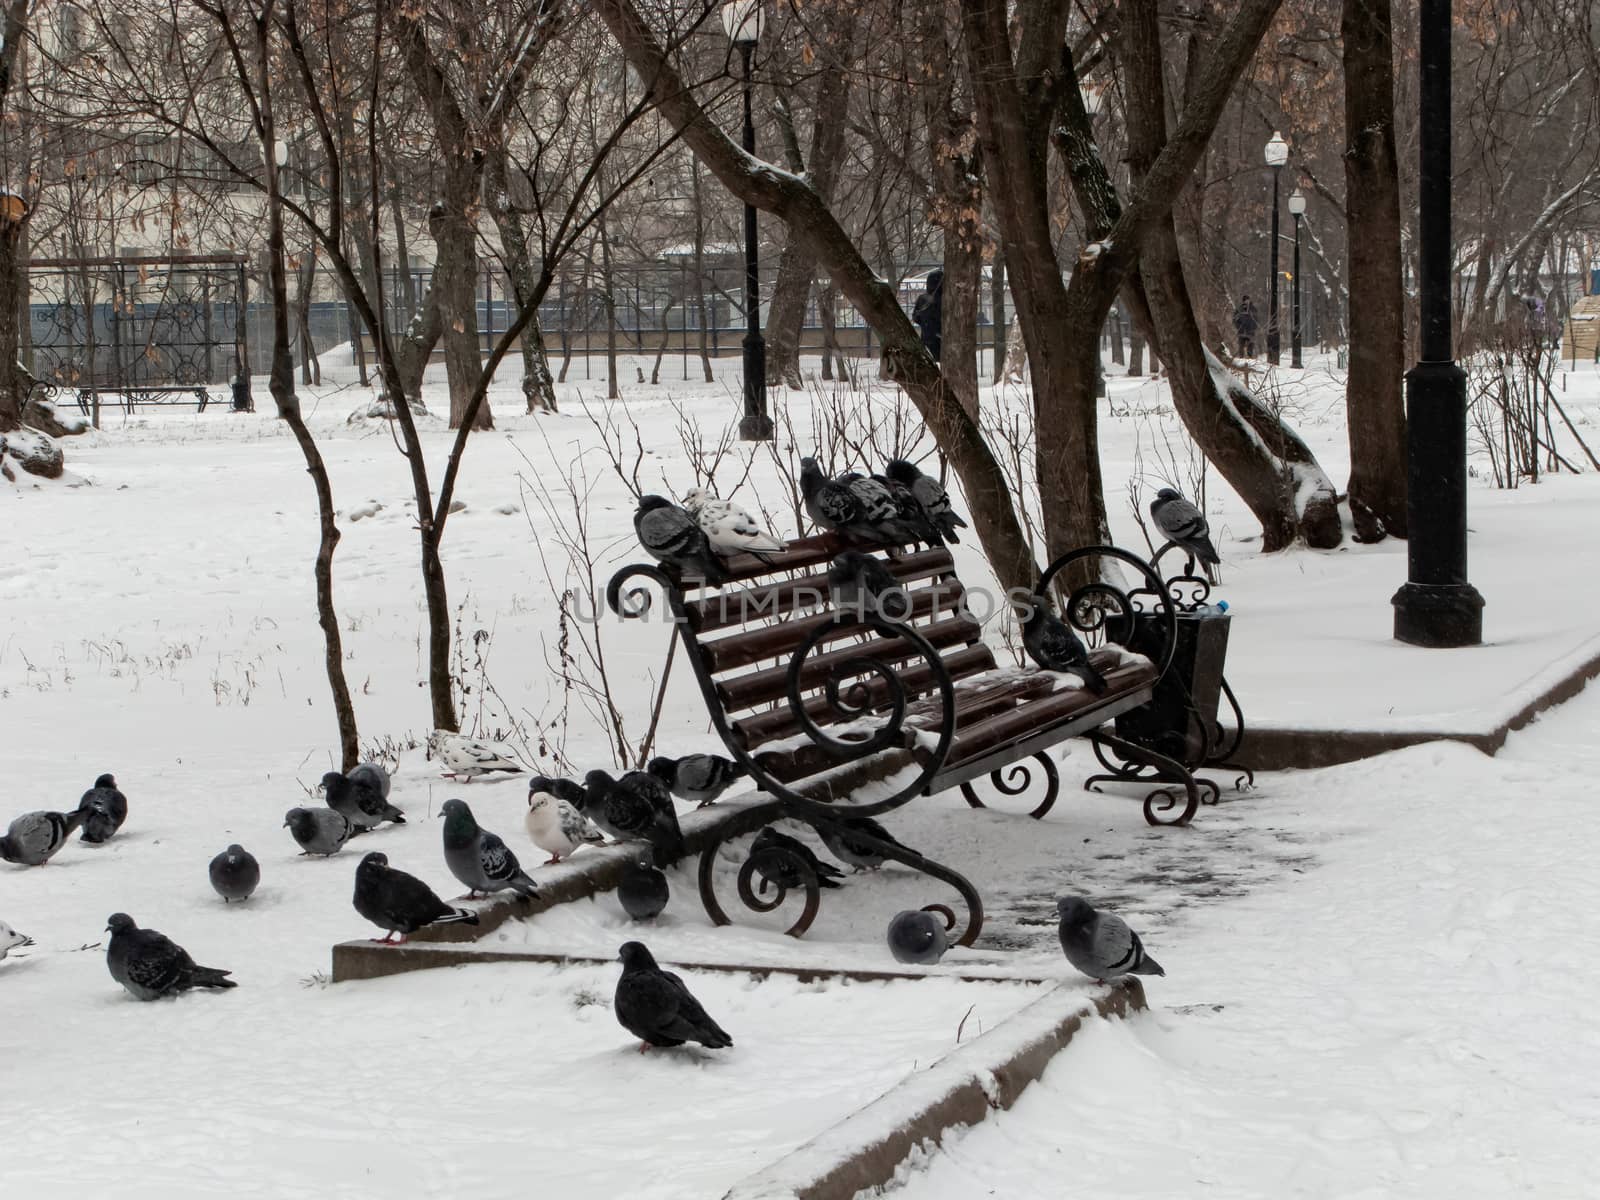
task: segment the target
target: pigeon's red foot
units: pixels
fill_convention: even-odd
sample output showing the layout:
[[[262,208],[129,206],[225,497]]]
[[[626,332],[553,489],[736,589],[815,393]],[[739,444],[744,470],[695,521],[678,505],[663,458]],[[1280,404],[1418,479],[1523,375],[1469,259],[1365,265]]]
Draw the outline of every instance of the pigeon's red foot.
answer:
[[[552,857],[547,860],[544,865],[552,865],[559,864],[562,860],[561,855],[552,855]]]
[[[649,1042],[641,1042],[639,1053],[643,1054],[651,1049]]]

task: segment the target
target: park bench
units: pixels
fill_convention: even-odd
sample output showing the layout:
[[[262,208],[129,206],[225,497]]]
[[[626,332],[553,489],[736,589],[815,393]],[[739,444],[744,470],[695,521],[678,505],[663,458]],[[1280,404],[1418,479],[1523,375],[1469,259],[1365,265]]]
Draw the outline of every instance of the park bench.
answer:
[[[162,405],[198,404],[197,411],[204,412],[208,405],[215,402],[204,385],[187,385],[79,387],[76,391],[79,407],[85,415],[90,415],[92,401],[98,396],[112,395],[118,397],[118,402],[131,414],[137,406]]]
[[[821,830],[847,816],[878,816],[919,797],[959,786],[970,804],[982,806],[973,784],[987,776],[998,792],[1015,797],[1030,788],[1035,767],[1044,773],[1045,796],[1031,814],[1041,818],[1054,802],[1060,783],[1048,749],[1072,737],[1089,737],[1124,761],[1142,764],[1159,784],[1145,799],[1144,815],[1151,824],[1186,824],[1201,802],[1194,778],[1181,762],[1111,731],[1115,718],[1149,703],[1172,657],[1178,606],[1147,562],[1123,549],[1098,545],[1071,552],[1049,565],[1035,590],[1056,596],[1058,612],[1091,641],[1091,661],[1108,682],[1099,696],[1065,676],[998,665],[946,548],[851,547],[880,555],[906,591],[900,622],[831,608],[824,571],[845,543],[827,534],[797,539],[765,560],[743,555],[727,560],[729,581],[713,587],[656,564],[633,564],[618,571],[607,588],[608,605],[622,617],[643,617],[654,609],[650,579],[663,592],[671,624],[700,687],[710,720],[727,748],[766,796],[766,820],[798,819]],[[755,851],[738,873],[739,898],[754,911],[771,911],[784,901],[783,887],[770,899],[756,893],[756,879],[803,884],[806,907],[789,931],[798,937],[815,917],[821,892],[808,866],[779,847]],[[851,833],[885,855],[954,886],[970,910],[960,944],[972,944],[982,923],[982,903],[971,883],[956,871],[919,854]],[[703,903],[715,923],[728,922],[712,886],[718,843],[701,853],[699,879]],[[1105,582],[1109,563],[1133,580],[1128,586]],[[1142,655],[1124,649],[1137,637]]]

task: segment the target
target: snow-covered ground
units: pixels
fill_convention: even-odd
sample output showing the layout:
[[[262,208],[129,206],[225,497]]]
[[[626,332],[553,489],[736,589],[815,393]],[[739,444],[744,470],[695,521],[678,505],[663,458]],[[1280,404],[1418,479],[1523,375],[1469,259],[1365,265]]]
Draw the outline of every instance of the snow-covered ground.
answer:
[[[614,969],[483,966],[338,988],[322,985],[331,943],[372,934],[348,904],[355,855],[303,860],[279,823],[334,760],[313,601],[314,503],[295,444],[269,414],[107,412],[105,429],[67,442],[68,471],[86,486],[0,487],[0,714],[8,784],[0,821],[34,807],[70,808],[99,772],[115,771],[133,806],[126,832],[104,848],[72,844],[43,870],[0,866],[0,916],[39,942],[0,964],[0,1127],[13,1135],[0,1165],[8,1196],[391,1195],[707,1196],[951,1048],[1027,1001],[1024,985],[809,985],[698,974],[690,981],[738,1041],[730,1054],[636,1055],[607,1010]],[[1578,1019],[1580,919],[1597,898],[1568,858],[1597,701],[1584,699],[1489,761],[1458,747],[1430,748],[1333,771],[1271,778],[1180,830],[1147,830],[1131,797],[1083,797],[1084,751],[1064,764],[1064,798],[1044,824],[939,797],[893,817],[895,832],[972,871],[992,903],[983,943],[950,964],[1070,976],[1051,948],[1048,896],[1084,889],[1145,928],[1172,978],[1151,983],[1155,1016],[1089,1033],[1015,1114],[963,1143],[915,1185],[970,1196],[991,1153],[997,1195],[1034,1196],[1064,1160],[1076,1186],[1095,1178],[1150,1195],[1189,1195],[1208,1178],[1219,1195],[1418,1194],[1421,1162],[1472,1195],[1467,1166],[1499,1147],[1500,1194],[1573,1164],[1567,1133],[1595,1116],[1595,1041]],[[1403,547],[1257,556],[1247,513],[1216,479],[1210,497],[1236,620],[1229,672],[1253,721],[1366,724],[1377,693],[1409,721],[1481,706],[1593,636],[1585,601],[1596,558],[1579,531],[1600,481],[1592,475],[1505,494],[1473,488],[1474,576],[1489,599],[1490,650],[1441,657],[1388,643],[1388,597],[1403,577]],[[574,581],[538,494],[570,476],[585,494],[598,582],[632,557],[631,497],[613,474],[579,399],[601,407],[580,366],[556,417],[523,416],[513,377],[495,388],[497,431],[473,437],[443,555],[464,652],[462,717],[548,767],[557,748],[577,767],[612,765],[611,736],[561,677],[555,593]],[[422,607],[408,475],[386,426],[344,420],[369,398],[342,372],[306,400],[344,519],[334,576],[349,673],[365,744],[410,747],[428,730]],[[644,485],[680,492],[696,481],[678,436],[689,418],[713,440],[738,408],[735,359],[717,384],[625,385],[627,459]],[[149,1006],[124,999],[94,947],[117,909],[178,939],[203,963],[234,969],[238,990]],[[446,785],[405,748],[394,798],[413,820],[368,842],[449,895],[434,813],[456,793],[520,850],[521,787]],[[800,951],[827,962],[883,962],[875,934],[895,908],[944,897],[892,870],[850,882]],[[1115,378],[1102,432],[1117,540],[1140,545],[1119,483],[1176,433],[1159,383]],[[708,927],[681,872],[669,918],[646,936],[668,956],[750,962],[792,946],[772,931]],[[642,735],[667,642],[661,625],[599,624],[629,738]],[[633,932],[602,899],[503,932],[512,943],[606,954]],[[1345,456],[1337,377],[1321,364],[1288,382],[1296,421],[1337,479]],[[262,860],[263,888],[247,906],[224,907],[207,887],[205,864],[232,840]],[[667,752],[713,746],[690,679],[677,671],[657,740]],[[774,463],[761,451],[740,499],[792,533]],[[1592,432],[1600,377],[1580,369],[1565,402]],[[810,449],[814,397],[786,397],[802,454]],[[1313,1167],[1349,1163],[1351,1187],[1317,1192]],[[436,483],[449,438],[437,421],[424,431]],[[985,575],[975,550],[958,551],[969,584]],[[1111,1174],[1134,1161],[1160,1183]],[[1050,1150],[982,1147],[996,1136]]]

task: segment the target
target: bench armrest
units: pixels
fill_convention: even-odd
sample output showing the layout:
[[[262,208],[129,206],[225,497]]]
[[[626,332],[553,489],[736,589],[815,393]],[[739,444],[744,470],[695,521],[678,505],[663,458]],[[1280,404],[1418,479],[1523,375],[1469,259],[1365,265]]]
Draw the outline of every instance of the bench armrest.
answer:
[[[1110,545],[1093,545],[1072,550],[1051,562],[1042,573],[1034,591],[1059,599],[1062,619],[1082,634],[1102,633],[1106,639],[1132,649],[1136,640],[1146,645],[1151,627],[1160,636],[1160,649],[1151,657],[1159,676],[1165,676],[1172,663],[1176,647],[1176,619],[1179,606],[1166,583],[1148,560],[1130,551]],[[1110,579],[1106,560],[1119,563],[1135,572],[1132,584]],[[1139,625],[1147,627],[1142,637]]]

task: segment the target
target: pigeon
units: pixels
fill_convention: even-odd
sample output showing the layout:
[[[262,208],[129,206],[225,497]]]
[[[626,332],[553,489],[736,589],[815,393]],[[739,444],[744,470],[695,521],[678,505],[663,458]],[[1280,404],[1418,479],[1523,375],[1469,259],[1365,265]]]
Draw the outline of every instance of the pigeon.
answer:
[[[893,499],[896,507],[896,521],[906,536],[907,542],[923,542],[931,546],[943,546],[947,541],[941,529],[927,514],[908,486],[884,475],[873,475],[872,479],[886,489]]]
[[[752,844],[750,858],[755,864],[754,870],[767,882],[785,889],[798,889],[805,886],[803,875],[789,856],[796,858],[809,867],[821,888],[837,888],[841,886],[837,881],[845,874],[831,864],[822,861],[803,843],[768,826],[759,833]]]
[[[1107,682],[1090,663],[1086,647],[1073,629],[1051,613],[1048,601],[1038,594],[1030,594],[1022,601],[1028,609],[1022,623],[1024,648],[1033,660],[1045,670],[1060,673],[1069,673],[1081,678],[1086,687],[1097,696],[1107,690]]]
[[[421,880],[407,873],[388,867],[388,857],[380,852],[368,852],[356,869],[353,904],[359,914],[387,932],[385,938],[372,940],[390,944],[397,933],[399,943],[404,943],[409,934],[429,925],[454,923],[479,924],[477,912],[447,905]]]
[[[227,903],[236,900],[244,901],[253,894],[260,881],[260,867],[254,856],[237,844],[232,844],[222,853],[217,855],[210,863],[209,872],[212,887]]]
[[[630,918],[636,921],[652,920],[663,911],[669,901],[669,889],[666,875],[646,859],[628,865],[617,889],[618,898],[624,910]]]
[[[93,788],[83,794],[78,807],[85,812],[81,836],[82,841],[97,845],[106,841],[125,823],[128,811],[128,800],[118,789],[113,775],[107,772],[96,779]]]
[[[369,761],[358,764],[346,775],[352,784],[374,790],[384,799],[388,799],[392,784],[390,773],[379,763]]]
[[[643,496],[633,519],[639,543],[652,557],[682,574],[695,577],[707,584],[725,583],[728,576],[698,521],[691,513],[659,495]]]
[[[909,849],[892,836],[880,823],[869,817],[852,816],[825,823],[819,822],[816,827],[825,846],[837,857],[858,870],[877,869],[887,860],[883,854],[854,835],[861,834],[892,846]]]
[[[12,949],[34,946],[34,941],[31,937],[21,934],[4,922],[0,920],[0,960],[4,960]]]
[[[42,866],[63,847],[70,835],[82,824],[86,812],[81,808],[70,813],[47,811],[36,811],[23,814],[11,822],[7,834],[0,838],[0,859],[24,866]]]
[[[724,756],[698,752],[675,759],[660,757],[652,758],[647,765],[648,772],[668,788],[673,795],[702,807],[710,805],[738,780],[749,773],[742,765]]]
[[[694,488],[684,496],[683,506],[696,520],[714,552],[724,556],[740,553],[750,553],[767,562],[765,555],[785,549],[785,543],[769,532],[746,510],[730,501],[717,498],[704,488]]]
[[[586,795],[582,812],[597,825],[618,840],[648,839],[655,846],[657,864],[681,856],[683,849],[682,835],[668,789],[654,777],[644,772],[630,772],[617,781],[603,770],[592,770],[586,776]]]
[[[429,734],[427,756],[431,759],[436,757],[445,769],[444,774],[448,777],[469,782],[480,775],[495,773],[515,774],[524,771],[523,766],[494,745],[458,733],[436,730]]]
[[[1211,567],[1221,562],[1209,535],[1209,525],[1201,510],[1171,488],[1162,488],[1148,508],[1157,528],[1168,540],[1182,548],[1190,558],[1201,563],[1208,581],[1215,582]]]
[[[328,808],[315,809],[296,807],[286,813],[284,823],[305,855],[330,856],[338,852],[352,835],[360,831],[343,814]]]
[[[604,844],[604,836],[572,803],[534,785],[530,789],[525,824],[530,840],[538,847],[551,855],[545,865],[552,865],[573,854],[580,846]]]
[[[839,612],[860,617],[878,616],[890,621],[903,621],[911,615],[911,602],[903,586],[878,558],[855,551],[846,551],[835,558],[828,568],[827,576],[832,606]]]
[[[1139,936],[1121,919],[1113,914],[1097,912],[1083,897],[1062,897],[1056,905],[1060,917],[1059,936],[1065,956],[1072,965],[1088,976],[1102,982],[1127,974],[1165,976],[1164,968],[1146,954]]]
[[[537,775],[530,778],[529,785],[530,794],[537,792],[547,793],[579,810],[583,807],[585,796],[584,786],[566,778]]]
[[[106,959],[109,972],[136,1000],[151,1001],[198,987],[221,990],[236,987],[237,983],[229,978],[230,971],[198,966],[183,948],[155,930],[139,928],[131,917],[123,913],[115,913],[108,920],[107,930],[113,935],[107,944]]]
[[[847,532],[863,518],[860,501],[846,485],[826,479],[814,458],[807,457],[802,459],[801,487],[805,508],[812,521],[821,529],[837,532]]]
[[[344,815],[352,825],[363,830],[371,829],[383,822],[406,823],[403,812],[386,801],[381,791],[373,785],[370,777],[357,778],[336,772],[328,772],[321,779],[328,807]]]
[[[933,913],[921,910],[907,910],[899,913],[891,920],[887,932],[887,941],[892,954],[897,961],[910,964],[931,965],[938,963],[948,948],[948,937],[944,926]]]
[[[445,819],[442,832],[444,855],[447,867],[454,876],[469,887],[468,899],[502,890],[513,890],[525,899],[537,898],[537,888],[522,869],[517,858],[500,837],[480,827],[466,801],[451,798],[445,802],[440,814]]]
[[[914,526],[902,522],[896,497],[885,484],[856,472],[850,472],[838,478],[836,482],[847,487],[860,505],[860,518],[848,531],[863,539],[893,545],[921,540],[921,524]]]
[[[613,1010],[619,1023],[632,1034],[641,1039],[641,1053],[652,1047],[673,1047],[693,1042],[715,1049],[732,1047],[732,1038],[710,1018],[677,974],[659,968],[647,947],[638,942],[627,942],[619,950],[623,970],[615,992]]]
[[[938,481],[924,474],[910,460],[896,459],[886,464],[885,473],[888,478],[907,487],[927,518],[949,542],[959,544],[957,529],[967,527],[967,522],[953,510],[947,491]]]

